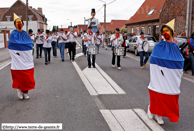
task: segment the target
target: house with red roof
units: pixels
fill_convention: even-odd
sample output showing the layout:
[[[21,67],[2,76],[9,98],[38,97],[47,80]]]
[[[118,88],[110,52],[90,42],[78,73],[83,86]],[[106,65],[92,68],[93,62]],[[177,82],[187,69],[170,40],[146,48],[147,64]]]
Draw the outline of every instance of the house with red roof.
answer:
[[[77,31],[78,35],[82,35],[81,34],[85,29],[87,32],[88,25],[77,25]]]
[[[159,40],[159,33],[160,13],[161,13],[166,0],[145,0],[145,1],[138,10],[126,23],[127,29],[127,33],[131,33],[132,34],[134,33],[139,36],[140,32],[144,32],[145,34],[149,34],[155,36],[157,40],[158,38]]]
[[[43,29],[45,31],[47,28],[47,18],[45,16],[42,11],[42,8],[35,9],[29,6],[28,9],[28,17],[27,19],[26,16],[26,4],[20,0],[16,0],[16,1],[11,7],[7,8],[0,8],[0,30],[9,30],[11,31],[15,29],[13,22],[14,23],[13,13],[17,14],[24,22],[24,25],[23,30],[26,30],[26,25],[25,27],[26,21],[28,18],[28,29],[31,29],[36,33],[38,29]]]
[[[115,30],[116,28],[120,28],[120,29],[124,27],[125,27],[125,25],[127,21],[128,20],[111,20],[111,22],[110,23],[106,23],[106,32],[111,32]],[[104,22],[101,22],[99,26],[99,32],[102,33],[104,32]]]

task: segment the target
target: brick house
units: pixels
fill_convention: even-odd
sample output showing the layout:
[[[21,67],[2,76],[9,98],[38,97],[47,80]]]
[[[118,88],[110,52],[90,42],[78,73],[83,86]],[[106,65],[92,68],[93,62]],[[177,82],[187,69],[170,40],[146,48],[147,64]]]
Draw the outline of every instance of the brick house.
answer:
[[[22,0],[17,0],[10,8],[6,8],[7,10],[4,9],[4,13],[1,12],[0,15],[0,30],[1,30],[5,28],[10,30],[11,31],[15,29],[13,18],[13,13],[15,13],[24,21],[24,25],[23,30],[26,30],[26,25],[25,27],[26,21],[26,4],[21,1]],[[28,7],[28,29],[31,29],[35,32],[33,33],[37,32],[37,29],[43,29],[45,31],[47,28],[47,18],[45,16],[42,12],[42,8],[38,8],[37,10],[31,7]],[[2,8],[1,10],[3,10]]]
[[[163,6],[165,2],[165,0],[145,0],[145,1],[138,10],[126,23],[127,29],[127,33],[134,33],[138,35],[142,31],[146,34],[150,34],[156,37],[156,39],[159,39],[159,32],[160,18],[160,14],[162,10]]]
[[[160,24],[159,22],[160,27],[164,24],[165,24],[175,18],[175,31],[178,36],[181,32],[185,31],[184,32],[187,30],[186,29],[187,14],[187,10],[188,6],[187,8],[188,5],[187,4],[188,0],[166,0],[166,1],[163,7],[162,11],[160,15]],[[189,33],[194,32],[194,1],[192,1],[192,17],[191,28],[191,32]]]
[[[87,32],[88,25],[77,25],[77,31],[78,35],[82,35],[81,34],[85,29]]]
[[[127,20],[111,20],[111,22],[110,23],[106,23],[106,32],[111,32],[115,30],[116,28],[120,28],[120,29],[124,27],[125,27],[125,22],[126,24]],[[104,22],[101,22],[99,26],[99,32],[102,33],[104,32]]]

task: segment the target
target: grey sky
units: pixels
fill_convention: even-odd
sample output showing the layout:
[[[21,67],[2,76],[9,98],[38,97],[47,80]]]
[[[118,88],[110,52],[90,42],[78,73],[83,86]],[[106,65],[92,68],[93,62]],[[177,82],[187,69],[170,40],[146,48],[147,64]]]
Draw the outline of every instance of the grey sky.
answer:
[[[60,27],[66,28],[70,23],[72,20],[73,25],[82,24],[84,24],[84,17],[89,18],[90,18],[91,9],[94,8],[96,9],[96,18],[98,18],[100,22],[104,22],[104,7],[102,7],[104,3],[98,0],[29,0],[29,6],[33,6],[33,8],[43,7],[43,14],[45,14],[48,20],[48,28],[50,28],[51,29],[53,25],[57,25]],[[124,19],[128,20],[138,9],[145,0],[116,0],[116,1],[109,5],[107,5],[107,22],[110,22],[112,18],[113,19]],[[0,0],[0,7],[9,7],[17,0]],[[109,3],[114,0],[102,0],[108,3]],[[27,0],[21,0],[24,2]]]

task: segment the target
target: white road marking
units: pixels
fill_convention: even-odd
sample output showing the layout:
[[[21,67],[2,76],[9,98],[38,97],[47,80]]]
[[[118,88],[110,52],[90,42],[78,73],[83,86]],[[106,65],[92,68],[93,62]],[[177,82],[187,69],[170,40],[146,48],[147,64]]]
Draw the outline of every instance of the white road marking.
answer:
[[[126,92],[113,80],[111,80],[113,79],[109,76],[96,64],[96,67],[97,69],[101,74],[109,83],[116,91],[117,92],[119,93],[117,94],[126,94]]]
[[[77,40],[76,42],[80,47],[81,49],[82,47],[82,46]]]
[[[150,131],[150,130],[141,120],[133,111],[134,110],[128,109],[130,110],[111,110],[111,111],[115,117],[124,129],[126,131]]]
[[[154,131],[164,131],[164,129],[159,126],[154,120],[150,120],[148,117],[146,112],[142,109],[134,109],[134,110],[138,115],[139,116],[140,116],[143,121]]]
[[[99,95],[97,93],[87,79],[79,67],[75,61],[73,62],[72,62],[76,70],[83,82],[85,86],[90,94],[91,95]]]
[[[111,86],[103,77],[97,70],[96,68],[87,68],[83,70],[84,75],[85,75],[92,85],[99,95],[100,94],[117,94],[117,93]]]
[[[109,126],[111,130],[112,131],[124,131],[124,130],[116,119],[110,111],[111,110],[100,110],[101,113]]]
[[[1,63],[0,64],[0,70],[1,70],[10,64],[11,64],[11,59],[5,61]]]

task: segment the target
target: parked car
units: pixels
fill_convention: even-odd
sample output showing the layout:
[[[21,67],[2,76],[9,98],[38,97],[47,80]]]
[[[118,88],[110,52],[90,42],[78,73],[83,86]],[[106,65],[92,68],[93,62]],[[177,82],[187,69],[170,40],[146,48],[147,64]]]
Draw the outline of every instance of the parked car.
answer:
[[[189,54],[189,46],[188,44],[185,48],[181,49],[181,52],[185,60],[184,64],[184,68],[190,61]],[[182,48],[183,45],[187,43],[188,38],[184,37],[175,37],[176,40],[177,38],[177,45],[180,47],[178,48]]]
[[[130,51],[134,52],[137,57],[139,54],[137,48],[135,46],[137,39],[141,36],[134,36],[129,39],[129,43],[126,50],[129,51]],[[155,42],[153,43],[156,44],[156,40],[155,37],[154,37],[150,35],[145,35],[145,38],[149,41],[147,42],[151,41]]]

